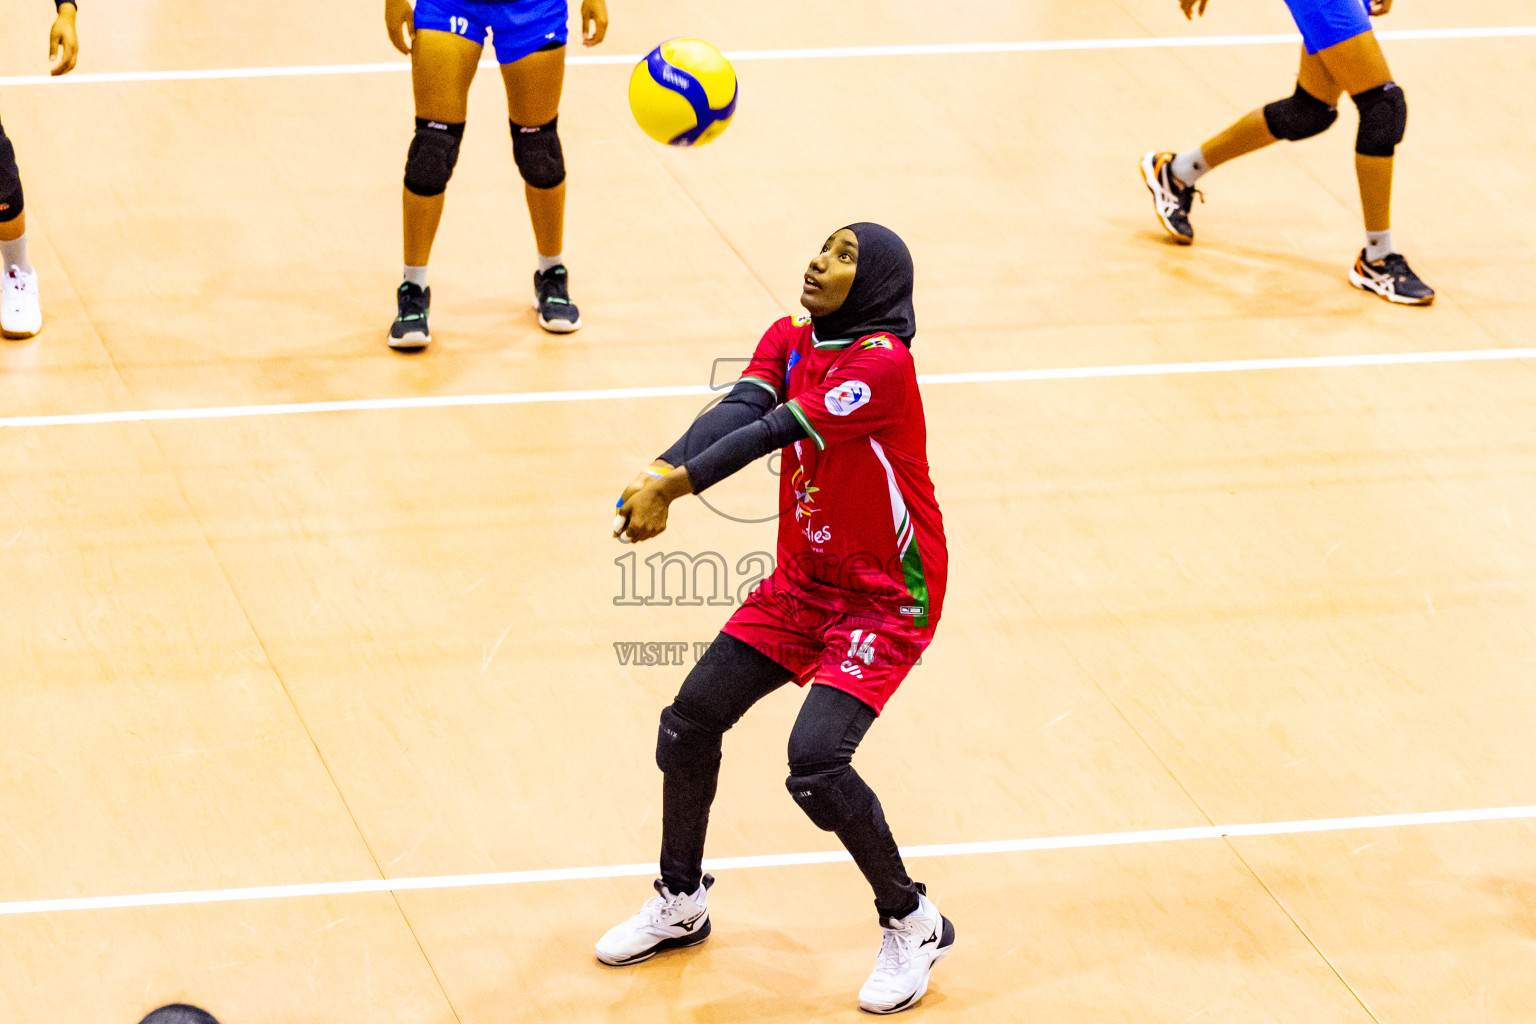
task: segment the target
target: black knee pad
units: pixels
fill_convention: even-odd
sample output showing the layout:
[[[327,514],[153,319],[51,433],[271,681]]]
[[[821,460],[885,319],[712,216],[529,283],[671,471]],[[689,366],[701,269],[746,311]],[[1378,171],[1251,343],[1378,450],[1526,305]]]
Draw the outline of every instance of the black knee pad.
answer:
[[[521,175],[527,184],[535,188],[544,189],[556,187],[566,179],[566,170],[557,129],[558,116],[546,124],[538,126],[524,126],[509,121],[512,136],[514,159]]]
[[[24,197],[19,173],[14,156],[14,148],[0,125],[0,223],[9,222],[20,216],[24,208]]]
[[[721,757],[722,733],[698,724],[678,713],[670,704],[661,714],[656,752],[657,767],[664,772],[685,771],[718,762]]]
[[[465,124],[434,121],[416,117],[416,130],[408,153],[404,182],[405,188],[414,194],[424,197],[440,195],[445,191],[457,161]]]
[[[1351,96],[1359,112],[1359,126],[1355,150],[1358,154],[1376,157],[1390,157],[1394,155],[1395,147],[1404,137],[1407,117],[1406,99],[1402,89],[1390,81],[1383,85]]]
[[[845,767],[833,772],[789,776],[786,785],[792,797],[815,825],[823,830],[834,832],[844,827],[855,814],[867,787],[851,767]]]
[[[1297,141],[1315,136],[1328,129],[1338,117],[1338,109],[1313,96],[1298,85],[1292,96],[1266,105],[1263,109],[1263,115],[1269,131],[1275,138],[1291,141]]]

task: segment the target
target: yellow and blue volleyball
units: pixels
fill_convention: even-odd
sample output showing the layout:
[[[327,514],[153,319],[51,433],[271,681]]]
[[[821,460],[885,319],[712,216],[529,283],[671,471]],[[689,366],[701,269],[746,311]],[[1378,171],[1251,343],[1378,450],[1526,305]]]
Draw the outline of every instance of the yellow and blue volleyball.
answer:
[[[673,146],[700,146],[717,138],[729,124],[736,108],[738,88],[735,72],[728,60],[716,47],[700,39],[682,38],[666,41],[651,51],[634,69],[629,84],[629,102],[636,122],[651,139]]]

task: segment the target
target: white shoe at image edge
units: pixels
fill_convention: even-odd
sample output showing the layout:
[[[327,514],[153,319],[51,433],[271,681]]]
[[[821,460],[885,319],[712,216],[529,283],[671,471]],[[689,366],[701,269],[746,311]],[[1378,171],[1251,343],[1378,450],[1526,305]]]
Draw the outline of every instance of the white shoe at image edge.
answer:
[[[36,272],[23,272],[16,264],[5,268],[3,276],[0,280],[0,328],[6,336],[16,338],[31,337],[39,332],[42,324]]]

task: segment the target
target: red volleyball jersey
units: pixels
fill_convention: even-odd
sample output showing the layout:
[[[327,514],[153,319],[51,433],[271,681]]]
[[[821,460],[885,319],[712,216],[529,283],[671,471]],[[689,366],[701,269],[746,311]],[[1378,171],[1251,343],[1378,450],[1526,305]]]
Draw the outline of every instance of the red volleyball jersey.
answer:
[[[947,547],[926,458],[926,425],[911,352],[901,341],[885,333],[832,341],[816,339],[808,315],[779,319],[763,336],[742,378],[770,389],[803,426],[809,436],[782,450],[777,575],[823,604],[848,610],[875,608],[909,620],[917,629],[932,629],[940,617],[947,575]]]

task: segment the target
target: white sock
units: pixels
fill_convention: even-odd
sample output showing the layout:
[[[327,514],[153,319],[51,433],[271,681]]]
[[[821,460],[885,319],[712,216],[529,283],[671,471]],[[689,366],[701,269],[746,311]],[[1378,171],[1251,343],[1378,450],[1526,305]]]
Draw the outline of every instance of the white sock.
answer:
[[[1393,245],[1390,229],[1380,231],[1366,231],[1366,252],[1365,259],[1370,263],[1381,259],[1387,255],[1395,252]]]
[[[550,257],[540,255],[538,258],[538,271],[545,272],[563,264],[563,254]]]
[[[12,266],[16,266],[24,273],[32,274],[33,268],[28,259],[26,234],[25,232],[15,240],[7,241],[0,241],[0,274]]]
[[[427,266],[415,267],[408,265],[403,265],[403,280],[423,288],[427,288],[428,270]]]
[[[1171,169],[1175,178],[1185,185],[1192,185],[1202,176],[1209,171],[1210,167],[1203,154],[1202,148],[1196,147],[1195,149],[1176,155],[1172,163]]]

